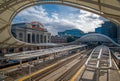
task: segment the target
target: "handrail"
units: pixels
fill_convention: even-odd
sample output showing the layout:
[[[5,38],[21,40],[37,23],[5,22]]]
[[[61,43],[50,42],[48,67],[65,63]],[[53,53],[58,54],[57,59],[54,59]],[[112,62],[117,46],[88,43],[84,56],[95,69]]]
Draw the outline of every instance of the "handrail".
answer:
[[[86,68],[87,67],[98,69],[110,69],[112,66],[111,53],[109,48],[105,46],[104,47],[100,46],[102,47],[99,46],[94,49],[93,50],[87,60],[85,64]],[[103,61],[106,60],[110,60],[107,62],[108,64],[107,68],[106,66],[104,67],[105,66],[101,67],[100,64],[103,59]],[[94,61],[92,61],[92,57],[92,56],[96,55],[95,52],[98,53],[95,51],[98,51],[99,49],[99,54],[95,57],[93,57],[94,59]],[[96,60],[96,64],[94,65],[90,65],[89,62],[93,62],[95,62]],[[102,57],[110,57],[107,59]],[[106,53],[108,54],[106,56],[104,55]],[[100,47],[101,48],[99,48],[99,47]],[[109,52],[107,52],[107,51],[108,51]]]

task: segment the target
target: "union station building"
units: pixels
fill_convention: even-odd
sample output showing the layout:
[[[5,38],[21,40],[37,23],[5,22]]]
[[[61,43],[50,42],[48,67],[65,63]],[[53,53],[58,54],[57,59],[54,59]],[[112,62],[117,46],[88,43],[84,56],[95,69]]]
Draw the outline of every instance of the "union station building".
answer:
[[[13,24],[11,28],[12,28],[11,30],[12,34],[15,38],[17,40],[22,42],[36,44],[34,45],[24,46],[26,45],[22,46],[22,44],[20,47],[16,47],[4,48],[0,49],[0,56],[4,56],[4,54],[15,53],[22,51],[34,50],[41,49],[49,48],[49,46],[39,46],[39,44],[44,43],[51,43],[51,34],[52,33],[48,32],[48,30],[43,26],[44,25],[38,22],[33,22],[29,23],[21,23]],[[35,45],[38,44],[37,46]]]
[[[13,24],[12,27],[12,33],[16,39],[21,40],[19,41],[23,41],[29,43],[50,43],[51,41],[51,33],[48,32],[46,28],[44,28],[44,27],[41,23],[37,22],[32,22],[30,23],[23,23]]]

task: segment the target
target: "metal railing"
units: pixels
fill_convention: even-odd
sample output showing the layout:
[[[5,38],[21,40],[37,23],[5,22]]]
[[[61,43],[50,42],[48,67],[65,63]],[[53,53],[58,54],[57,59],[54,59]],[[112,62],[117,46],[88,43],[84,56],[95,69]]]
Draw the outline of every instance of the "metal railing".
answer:
[[[98,47],[96,47],[95,49],[94,48],[90,55],[85,64],[86,67],[96,68],[96,69],[108,69],[112,67],[111,53],[109,48],[105,46],[98,46]],[[94,63],[94,65],[92,65]],[[106,65],[108,65],[106,66]],[[92,63],[92,64],[91,64]]]

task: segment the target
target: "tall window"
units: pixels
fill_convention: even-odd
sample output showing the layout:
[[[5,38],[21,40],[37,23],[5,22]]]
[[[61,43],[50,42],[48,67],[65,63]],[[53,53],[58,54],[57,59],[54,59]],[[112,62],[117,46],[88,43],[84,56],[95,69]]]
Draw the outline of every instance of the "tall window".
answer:
[[[31,38],[30,34],[28,34],[27,39],[28,43],[31,43]]]
[[[39,43],[39,35],[38,33],[36,37],[37,43]]]
[[[23,41],[23,33],[19,33],[19,40],[22,41]]]
[[[0,49],[0,56],[2,56],[2,49]]]
[[[23,34],[21,33],[19,33],[19,38],[23,38]]]
[[[40,37],[41,39],[41,43],[43,43],[43,35],[39,35],[42,37]]]
[[[46,36],[44,36],[44,41],[46,44]]]
[[[35,34],[32,34],[32,43],[35,43]]]

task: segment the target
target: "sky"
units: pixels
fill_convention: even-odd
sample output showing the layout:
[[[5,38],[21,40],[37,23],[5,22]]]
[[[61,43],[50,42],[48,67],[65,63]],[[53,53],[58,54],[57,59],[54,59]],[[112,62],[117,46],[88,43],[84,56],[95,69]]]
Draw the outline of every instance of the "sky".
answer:
[[[95,30],[95,28],[100,27],[102,23],[105,23],[103,22],[107,20],[103,18],[98,15],[94,14],[90,12],[85,11],[80,9],[68,6],[55,4],[45,4],[43,5],[39,5],[33,6],[21,11],[21,12],[17,14],[13,20],[12,24],[13,23],[17,23],[28,22],[28,23],[34,21],[41,22],[44,26],[44,27],[48,29],[48,31],[52,33],[52,35],[57,35],[58,32],[60,32],[71,29],[79,29],[86,33],[89,32],[91,32]]]

